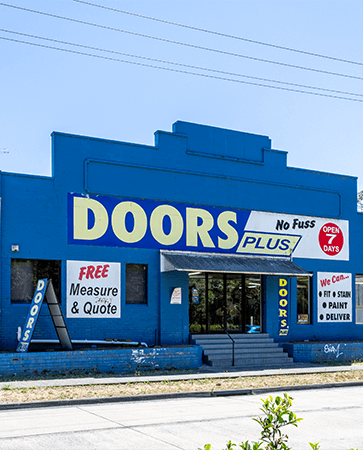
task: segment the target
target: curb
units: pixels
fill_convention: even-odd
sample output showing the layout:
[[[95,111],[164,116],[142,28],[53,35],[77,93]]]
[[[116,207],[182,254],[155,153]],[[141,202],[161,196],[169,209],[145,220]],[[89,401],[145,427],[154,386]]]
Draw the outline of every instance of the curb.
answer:
[[[37,408],[68,406],[75,406],[114,403],[134,402],[138,401],[159,400],[190,398],[224,397],[231,396],[254,395],[275,392],[294,390],[300,390],[325,389],[351,387],[363,386],[363,381],[356,381],[358,382],[332,383],[307,385],[285,386],[268,387],[252,389],[216,391],[199,391],[178,393],[160,394],[154,394],[130,396],[110,397],[60,400],[50,401],[43,401],[16,403],[0,404],[0,411],[5,410],[32,409]]]

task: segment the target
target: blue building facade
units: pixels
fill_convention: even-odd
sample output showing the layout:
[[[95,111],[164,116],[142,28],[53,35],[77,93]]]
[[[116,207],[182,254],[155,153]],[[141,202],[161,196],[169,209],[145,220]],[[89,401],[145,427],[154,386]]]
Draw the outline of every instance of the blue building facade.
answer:
[[[362,241],[360,234],[363,216],[358,213],[356,204],[357,178],[288,167],[286,152],[272,149],[269,137],[178,121],[173,125],[172,132],[156,131],[155,147],[59,133],[52,133],[52,177],[44,177],[1,172],[1,272],[0,350],[12,351],[17,347],[17,327],[24,327],[37,278],[52,278],[71,340],[126,339],[161,345],[187,344],[191,333],[237,332],[242,333],[266,332],[278,342],[313,340],[360,340],[363,330],[363,305],[360,288],[363,281]],[[53,340],[56,336],[47,306],[43,305],[33,338]]]

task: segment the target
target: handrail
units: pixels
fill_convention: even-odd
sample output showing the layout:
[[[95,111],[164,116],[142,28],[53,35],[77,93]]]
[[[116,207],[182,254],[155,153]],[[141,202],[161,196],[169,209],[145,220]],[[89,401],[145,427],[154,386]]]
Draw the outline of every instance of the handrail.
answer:
[[[227,330],[224,326],[220,321],[218,317],[214,314],[211,315],[217,320],[217,321],[221,327],[227,335],[232,341],[232,366],[234,366],[235,360],[235,341],[231,336]]]

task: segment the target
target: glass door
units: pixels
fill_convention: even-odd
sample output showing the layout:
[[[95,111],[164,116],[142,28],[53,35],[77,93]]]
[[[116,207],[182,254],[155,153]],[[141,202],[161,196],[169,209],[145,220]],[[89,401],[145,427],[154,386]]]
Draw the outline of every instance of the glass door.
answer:
[[[245,275],[245,300],[244,304],[245,320],[245,333],[257,333],[261,332],[261,275]]]
[[[251,333],[261,333],[261,275],[237,274],[205,273],[197,272],[189,275],[189,325],[190,333],[222,333],[226,328],[228,332]]]
[[[243,310],[242,306],[243,294],[243,275],[227,274],[225,276],[226,294],[225,303],[226,301],[225,320],[225,328],[230,332],[244,332],[243,327]]]
[[[225,327],[225,316],[226,312],[225,301],[225,291],[224,274],[207,274],[208,285],[207,283],[208,288],[207,295],[208,311],[207,318],[208,320],[207,325],[207,329],[209,333],[214,333],[223,331],[223,327]]]
[[[206,298],[206,289],[205,289],[207,277],[206,273],[198,272],[189,274],[189,333],[207,333],[207,321]]]

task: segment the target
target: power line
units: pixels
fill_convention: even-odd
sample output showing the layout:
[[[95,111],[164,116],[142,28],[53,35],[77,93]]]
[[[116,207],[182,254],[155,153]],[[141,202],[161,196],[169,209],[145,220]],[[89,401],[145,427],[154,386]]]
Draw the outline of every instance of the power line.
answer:
[[[363,63],[330,56],[301,50],[292,48],[250,39],[242,37],[214,31],[175,22],[144,15],[124,10],[114,8],[103,5],[96,4],[82,0],[72,0],[75,2],[109,10],[150,20],[168,24],[197,31],[237,40],[239,40],[251,43],[283,50],[326,59],[356,65],[363,66]]]
[[[184,46],[191,48],[222,54],[229,56],[237,57],[262,62],[287,67],[319,73],[359,80],[363,80],[362,77],[328,71],[306,67],[275,61],[258,58],[215,49],[177,41],[167,39],[121,29],[99,24],[84,21],[67,17],[21,7],[0,2],[0,6],[5,6],[50,17],[66,20],[72,22],[95,27],[124,33],[137,36],[160,41],[173,44]]]
[[[293,89],[282,87],[238,80],[230,78],[222,77],[200,73],[190,72],[183,70],[167,67],[155,66],[155,65],[138,62],[125,60],[98,55],[62,48],[55,47],[42,44],[33,43],[33,42],[17,40],[0,36],[0,39],[12,42],[20,43],[48,49],[54,50],[101,59],[112,61],[119,62],[163,70],[207,78],[212,79],[256,86],[299,93],[323,97],[338,99],[363,103],[363,100],[339,96]]]
[[[262,81],[292,86],[308,89],[318,90],[328,92],[353,96],[363,97],[363,94],[355,93],[312,86],[264,78],[252,76],[208,68],[164,60],[122,52],[111,50],[64,41],[54,39],[25,33],[8,30],[4,29],[0,29],[1,32],[4,32],[18,35],[52,42],[59,44],[74,46],[90,50],[94,50],[98,51],[130,57],[167,64],[198,70],[202,70],[215,73],[237,77],[240,77]]]

